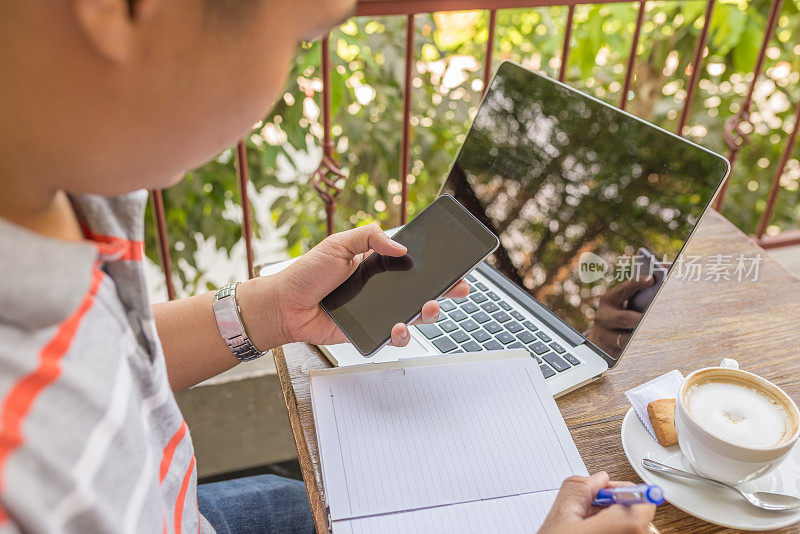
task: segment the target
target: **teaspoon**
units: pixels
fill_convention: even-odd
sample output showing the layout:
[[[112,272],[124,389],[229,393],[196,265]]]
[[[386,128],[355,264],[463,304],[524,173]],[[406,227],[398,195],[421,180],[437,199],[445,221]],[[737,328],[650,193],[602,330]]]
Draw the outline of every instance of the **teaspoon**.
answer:
[[[651,471],[671,474],[677,476],[694,479],[702,480],[709,483],[735,490],[754,506],[767,510],[776,511],[781,511],[792,510],[800,507],[800,500],[796,497],[787,495],[768,492],[746,492],[735,486],[669,466],[650,459],[644,458],[642,461],[642,466]]]

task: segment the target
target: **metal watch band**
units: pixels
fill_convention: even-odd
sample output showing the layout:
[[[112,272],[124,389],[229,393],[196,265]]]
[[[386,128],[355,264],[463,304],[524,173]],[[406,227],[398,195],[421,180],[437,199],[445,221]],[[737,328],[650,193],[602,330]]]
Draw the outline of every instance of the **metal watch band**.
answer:
[[[252,343],[246,333],[241,317],[240,309],[236,300],[236,289],[240,282],[227,284],[216,291],[213,306],[216,322],[222,337],[235,357],[241,361],[251,361],[263,355]]]

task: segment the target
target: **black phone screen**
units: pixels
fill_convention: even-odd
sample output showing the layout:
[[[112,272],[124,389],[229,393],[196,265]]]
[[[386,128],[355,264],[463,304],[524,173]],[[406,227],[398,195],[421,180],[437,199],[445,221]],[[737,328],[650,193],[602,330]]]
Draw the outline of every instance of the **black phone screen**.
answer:
[[[395,258],[374,253],[365,259],[347,280],[322,300],[321,305],[362,354],[372,354],[389,339],[391,327],[400,322],[409,322],[418,314],[425,302],[438,297],[496,248],[498,244],[497,238],[450,195],[441,195],[392,238],[408,248],[406,256]]]

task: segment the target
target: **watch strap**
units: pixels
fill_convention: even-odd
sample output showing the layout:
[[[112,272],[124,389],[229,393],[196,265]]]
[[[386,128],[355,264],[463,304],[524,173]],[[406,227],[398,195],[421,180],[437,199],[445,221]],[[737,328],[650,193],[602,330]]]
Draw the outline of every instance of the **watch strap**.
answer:
[[[227,284],[216,291],[213,309],[217,325],[224,341],[235,357],[241,361],[251,361],[265,354],[255,347],[247,335],[241,316],[241,312],[236,299],[236,289],[240,282]]]

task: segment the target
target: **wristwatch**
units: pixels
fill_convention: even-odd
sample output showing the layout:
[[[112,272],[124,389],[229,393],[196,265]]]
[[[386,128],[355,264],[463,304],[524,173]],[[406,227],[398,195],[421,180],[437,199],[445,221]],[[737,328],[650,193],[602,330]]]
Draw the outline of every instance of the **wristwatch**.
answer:
[[[213,309],[217,325],[222,337],[235,357],[241,361],[251,361],[263,355],[253,344],[247,335],[241,317],[241,312],[236,299],[236,289],[240,282],[227,284],[216,291]]]

